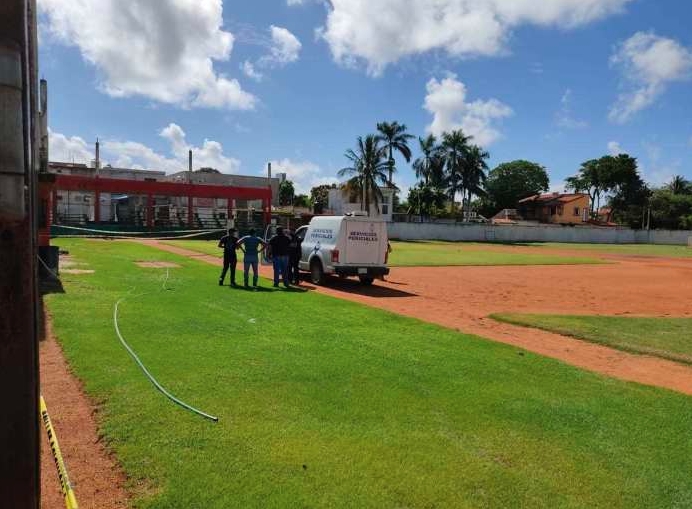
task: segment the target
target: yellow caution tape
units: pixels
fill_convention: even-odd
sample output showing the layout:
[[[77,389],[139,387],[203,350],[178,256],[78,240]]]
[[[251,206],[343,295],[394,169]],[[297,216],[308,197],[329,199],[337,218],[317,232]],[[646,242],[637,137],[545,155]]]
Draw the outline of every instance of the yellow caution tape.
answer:
[[[47,433],[49,442],[54,460],[57,470],[62,492],[64,497],[65,503],[67,509],[78,509],[78,504],[72,487],[70,482],[55,432],[50,419],[45,402],[42,396],[40,398],[40,411],[42,420]]]

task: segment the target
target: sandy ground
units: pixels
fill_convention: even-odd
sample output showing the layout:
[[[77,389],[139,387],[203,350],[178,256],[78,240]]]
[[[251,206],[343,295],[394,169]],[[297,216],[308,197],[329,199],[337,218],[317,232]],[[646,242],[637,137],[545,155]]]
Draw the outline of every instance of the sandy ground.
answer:
[[[54,338],[49,318],[46,320],[46,339],[40,343],[40,367],[41,389],[53,424],[80,509],[120,509],[128,507],[128,497],[124,488],[125,476],[100,442],[93,405],[84,394],[80,384],[69,370],[61,349]],[[62,496],[56,469],[46,435],[42,428],[41,473],[41,500],[43,509],[64,509],[65,505]]]
[[[632,354],[553,333],[501,323],[487,317],[490,313],[513,312],[530,313],[692,317],[692,260],[624,256],[608,256],[614,263],[599,265],[550,266],[430,267],[394,267],[386,282],[378,282],[370,288],[363,287],[354,280],[331,279],[328,287],[305,286],[326,294],[358,302],[513,345],[592,371],[629,381],[658,386],[692,395],[692,367],[650,356]],[[169,252],[192,257],[218,266],[221,262],[219,258],[164,244],[151,240],[141,241]],[[271,268],[263,267],[266,276]]]

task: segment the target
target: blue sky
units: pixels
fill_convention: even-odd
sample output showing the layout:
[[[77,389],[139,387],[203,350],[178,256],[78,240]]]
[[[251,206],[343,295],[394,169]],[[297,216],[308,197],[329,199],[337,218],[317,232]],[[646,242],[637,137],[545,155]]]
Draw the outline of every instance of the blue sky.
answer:
[[[41,74],[49,81],[51,160],[89,160],[96,136],[103,140],[104,158],[113,164],[174,171],[185,168],[187,148],[194,148],[196,163],[243,174],[260,174],[269,160],[277,171],[286,171],[303,193],[317,183],[334,181],[338,169],[345,165],[344,151],[354,145],[357,136],[373,132],[378,121],[399,120],[416,136],[461,126],[491,153],[490,166],[514,159],[529,159],[547,166],[554,190],[586,160],[622,150],[638,158],[645,180],[658,185],[677,173],[692,179],[692,36],[687,25],[692,17],[692,3],[679,0],[555,0],[538,3],[527,0],[332,0],[285,0],[246,2],[211,0],[39,0],[41,32]],[[396,181],[404,190],[416,181],[409,165],[400,159]]]

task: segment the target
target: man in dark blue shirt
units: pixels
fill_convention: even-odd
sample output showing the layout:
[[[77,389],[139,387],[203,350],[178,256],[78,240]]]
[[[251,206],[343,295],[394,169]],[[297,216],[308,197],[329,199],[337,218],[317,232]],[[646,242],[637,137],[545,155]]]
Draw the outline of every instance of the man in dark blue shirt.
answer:
[[[283,227],[279,226],[276,230],[276,234],[269,240],[270,252],[273,264],[274,274],[274,287],[279,287],[279,276],[280,276],[285,287],[289,287],[288,274],[288,262],[290,246],[290,238],[284,234]]]
[[[300,285],[299,262],[302,255],[302,240],[294,231],[289,233],[291,241],[289,247],[289,266],[288,270],[290,282],[295,285]]]
[[[219,280],[219,285],[222,286],[228,269],[230,268],[230,283],[234,288],[236,285],[235,274],[237,259],[236,249],[238,249],[237,244],[239,240],[237,236],[237,231],[235,228],[231,228],[220,240],[218,244],[218,248],[223,248],[223,268]]]

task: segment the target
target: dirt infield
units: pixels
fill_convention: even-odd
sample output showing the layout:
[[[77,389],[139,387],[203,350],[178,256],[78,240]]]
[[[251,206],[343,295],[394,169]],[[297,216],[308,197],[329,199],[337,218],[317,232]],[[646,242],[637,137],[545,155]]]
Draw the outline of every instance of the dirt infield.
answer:
[[[379,282],[372,289],[359,289],[356,283],[335,281],[331,288],[319,288],[321,292],[356,301],[516,346],[590,370],[626,380],[664,387],[692,395],[692,367],[648,356],[636,355],[556,334],[497,322],[487,317],[490,313],[500,312],[679,317],[692,317],[692,292],[688,289],[692,277],[692,263],[678,260],[648,261],[626,261],[608,265],[499,267],[442,267],[394,268],[387,282]]]
[[[427,267],[395,267],[386,282],[378,282],[371,288],[363,287],[353,280],[332,279],[327,287],[306,286],[322,293],[362,303],[520,347],[589,370],[625,380],[663,387],[692,395],[692,367],[653,357],[632,354],[552,333],[497,322],[487,317],[490,313],[500,312],[688,317],[692,316],[692,292],[688,289],[692,278],[692,260],[643,258],[618,255],[614,263],[602,265],[551,266]],[[198,259],[217,265],[221,263],[219,258],[151,241],[141,241],[166,251]]]
[[[94,415],[94,407],[84,394],[79,383],[70,372],[60,348],[53,336],[49,317],[46,316],[46,339],[40,343],[40,367],[41,389],[59,441],[70,479],[74,487],[80,509],[119,509],[128,507],[128,497],[124,488],[125,476],[100,442]],[[65,507],[56,470],[46,435],[42,427],[41,474],[41,505],[43,509],[61,509]]]

